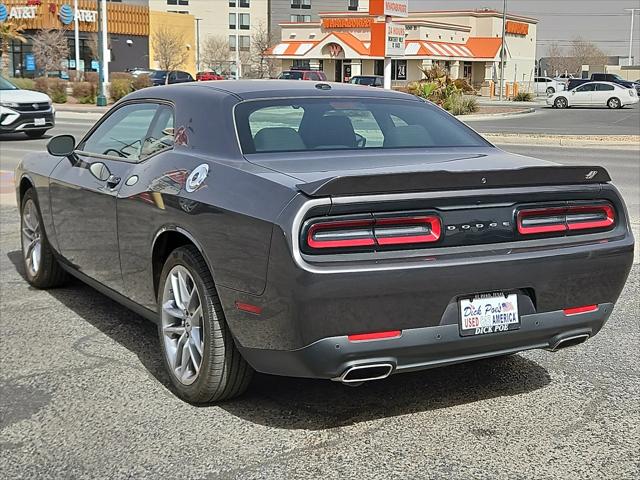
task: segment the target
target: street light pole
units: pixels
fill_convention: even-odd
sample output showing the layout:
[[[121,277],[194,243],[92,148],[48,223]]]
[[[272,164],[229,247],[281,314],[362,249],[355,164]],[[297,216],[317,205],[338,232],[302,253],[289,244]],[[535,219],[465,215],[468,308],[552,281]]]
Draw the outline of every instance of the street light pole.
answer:
[[[201,72],[200,65],[200,33],[199,22],[203,19],[201,18],[196,18],[196,68],[197,72]]]
[[[98,76],[98,93],[96,101],[97,106],[106,106],[107,104],[105,84],[105,70],[104,45],[106,41],[102,26],[103,24],[102,19],[107,15],[102,1],[98,0],[97,8],[98,18]]]
[[[503,100],[504,80],[505,44],[506,24],[507,0],[504,0],[503,7],[502,37],[501,40],[500,66],[500,87],[499,100]]]
[[[78,0],[74,0],[74,43],[76,76],[76,81],[80,81],[80,57],[79,34],[79,29],[78,6]]]
[[[632,55],[633,39],[634,19],[634,15],[635,11],[639,11],[640,13],[640,9],[629,8],[623,10],[632,12],[631,13],[631,20],[630,35],[629,44],[628,61],[628,65],[631,66],[632,64]]]

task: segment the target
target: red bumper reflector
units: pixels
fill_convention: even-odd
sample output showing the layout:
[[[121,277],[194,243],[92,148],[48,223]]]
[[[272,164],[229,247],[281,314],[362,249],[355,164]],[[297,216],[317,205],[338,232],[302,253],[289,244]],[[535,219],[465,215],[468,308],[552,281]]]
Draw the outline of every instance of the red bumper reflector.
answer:
[[[401,330],[395,330],[393,331],[389,331],[379,332],[360,334],[348,335],[348,340],[351,342],[364,341],[397,338],[401,336]]]
[[[589,305],[564,309],[563,311],[565,315],[572,315],[590,312],[598,310],[598,305],[594,304],[595,305]]]
[[[235,303],[235,307],[239,310],[258,315],[262,313],[262,307],[246,303],[236,301]]]

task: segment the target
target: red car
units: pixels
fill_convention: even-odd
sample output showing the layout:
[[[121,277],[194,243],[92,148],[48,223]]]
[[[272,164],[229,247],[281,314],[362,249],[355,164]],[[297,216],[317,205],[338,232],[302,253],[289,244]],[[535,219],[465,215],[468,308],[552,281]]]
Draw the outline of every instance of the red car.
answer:
[[[199,81],[222,80],[224,80],[224,77],[220,75],[213,72],[198,72],[196,76],[196,80]]]

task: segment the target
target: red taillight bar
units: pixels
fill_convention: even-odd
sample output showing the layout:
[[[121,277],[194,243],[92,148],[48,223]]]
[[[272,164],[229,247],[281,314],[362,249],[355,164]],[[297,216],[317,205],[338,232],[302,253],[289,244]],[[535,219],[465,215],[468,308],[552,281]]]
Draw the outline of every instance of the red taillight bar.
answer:
[[[600,204],[598,205],[588,205],[561,207],[522,209],[517,212],[517,227],[519,233],[525,235],[555,232],[577,231],[612,227],[615,223],[615,210],[610,204]]]
[[[439,241],[441,234],[441,222],[439,216],[417,216],[356,220],[334,221],[313,224],[309,228],[306,236],[307,246],[316,249],[381,246],[429,243]]]
[[[391,331],[387,331],[370,333],[360,334],[348,335],[348,340],[351,342],[378,340],[386,339],[397,338],[401,336],[401,330],[395,330]]]
[[[564,309],[563,312],[566,315],[573,315],[590,312],[598,310],[598,305],[596,304],[592,304],[594,305],[589,305]]]

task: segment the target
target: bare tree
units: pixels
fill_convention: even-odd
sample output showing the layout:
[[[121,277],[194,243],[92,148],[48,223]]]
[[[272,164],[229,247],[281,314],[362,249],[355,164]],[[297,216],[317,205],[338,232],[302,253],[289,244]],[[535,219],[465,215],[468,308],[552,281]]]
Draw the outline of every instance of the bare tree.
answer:
[[[275,38],[266,25],[261,21],[254,30],[251,40],[252,47],[257,61],[257,68],[260,78],[271,77],[275,71],[276,65],[275,59],[269,56],[269,51],[275,43]]]
[[[230,51],[228,39],[221,35],[213,35],[207,37],[202,47],[200,57],[203,64],[208,68],[219,74],[227,68],[230,62]]]
[[[24,43],[28,40],[21,34],[24,30],[23,26],[7,21],[0,23],[0,45],[2,54],[1,57],[1,63],[2,65],[1,70],[4,75],[8,77],[13,72],[9,72],[10,45],[12,41],[17,41]]]
[[[57,71],[62,69],[63,61],[68,59],[69,55],[68,41],[64,34],[64,30],[47,29],[38,31],[33,37],[33,51],[38,67],[44,70],[46,79],[48,71]]]
[[[607,61],[607,55],[596,45],[592,42],[586,40],[579,37],[576,37],[571,43],[569,50],[569,57],[571,58],[570,71],[577,72],[581,70],[582,65],[589,65],[592,67],[603,67]]]
[[[545,74],[554,77],[557,75],[565,73],[568,70],[567,65],[567,58],[563,48],[559,44],[558,42],[554,42],[549,45],[547,50],[548,64],[549,71]],[[572,70],[570,73],[574,73]]]
[[[187,62],[189,57],[189,52],[180,34],[165,26],[160,26],[152,35],[152,44],[154,55],[154,60],[157,62],[160,69],[169,72],[176,70]],[[168,83],[169,75],[166,76]]]

